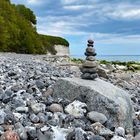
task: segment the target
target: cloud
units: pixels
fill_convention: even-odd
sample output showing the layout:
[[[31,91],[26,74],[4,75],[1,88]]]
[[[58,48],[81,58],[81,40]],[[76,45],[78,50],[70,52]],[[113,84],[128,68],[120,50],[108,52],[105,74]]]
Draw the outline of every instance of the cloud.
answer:
[[[27,2],[30,4],[38,4],[39,1],[37,0],[28,0]]]
[[[63,8],[67,10],[79,10],[88,9],[92,9],[94,7],[91,5],[70,5],[68,6],[64,6]]]
[[[60,1],[64,4],[71,4],[77,2],[79,0],[62,0]]]
[[[115,8],[111,9],[109,9],[111,10],[107,12],[106,15],[112,18],[118,19],[121,20],[119,19],[125,20],[140,19],[140,10],[139,5],[125,4],[119,4],[121,5],[116,5]]]

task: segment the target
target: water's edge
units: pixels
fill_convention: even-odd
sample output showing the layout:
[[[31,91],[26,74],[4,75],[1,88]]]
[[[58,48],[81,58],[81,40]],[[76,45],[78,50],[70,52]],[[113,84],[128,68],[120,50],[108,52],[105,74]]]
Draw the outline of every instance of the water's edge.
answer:
[[[97,55],[96,58],[98,60],[115,61],[120,61],[124,62],[133,61],[140,62],[140,55]],[[87,58],[83,55],[72,55],[69,57],[73,58],[77,58],[83,59]]]

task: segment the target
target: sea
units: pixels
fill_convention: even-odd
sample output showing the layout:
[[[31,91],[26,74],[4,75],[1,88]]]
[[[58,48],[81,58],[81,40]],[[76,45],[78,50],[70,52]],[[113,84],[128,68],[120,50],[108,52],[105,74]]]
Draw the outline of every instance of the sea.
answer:
[[[128,62],[131,61],[140,62],[140,55],[97,55],[96,58],[98,60],[114,61]],[[84,56],[80,55],[72,55],[69,57],[73,58],[77,58],[84,59],[87,57],[83,55]]]

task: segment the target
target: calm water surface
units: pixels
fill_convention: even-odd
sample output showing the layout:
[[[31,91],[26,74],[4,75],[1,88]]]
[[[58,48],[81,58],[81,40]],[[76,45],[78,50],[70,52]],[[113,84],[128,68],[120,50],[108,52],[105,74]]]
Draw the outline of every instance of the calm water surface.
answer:
[[[120,61],[124,62],[125,61],[126,62],[131,61],[135,61],[140,62],[140,55],[97,55],[96,58],[97,60],[101,60],[114,61]],[[79,58],[84,59],[87,57],[83,56],[79,56],[81,55],[77,56],[79,55],[74,55],[70,57],[75,58]]]

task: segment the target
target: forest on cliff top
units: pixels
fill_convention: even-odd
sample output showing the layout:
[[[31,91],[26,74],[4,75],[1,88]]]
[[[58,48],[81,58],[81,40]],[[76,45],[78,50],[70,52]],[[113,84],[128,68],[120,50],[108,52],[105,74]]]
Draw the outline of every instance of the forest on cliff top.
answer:
[[[59,37],[44,35],[38,34],[36,28],[36,26],[37,22],[36,17],[32,10],[28,8],[23,5],[19,5],[11,4],[10,0],[0,0],[0,52],[13,52],[17,53],[36,54],[45,54],[48,52],[50,52],[52,54],[56,54],[56,49],[55,51],[54,45],[60,45],[69,46],[69,45],[68,41],[63,38]]]

